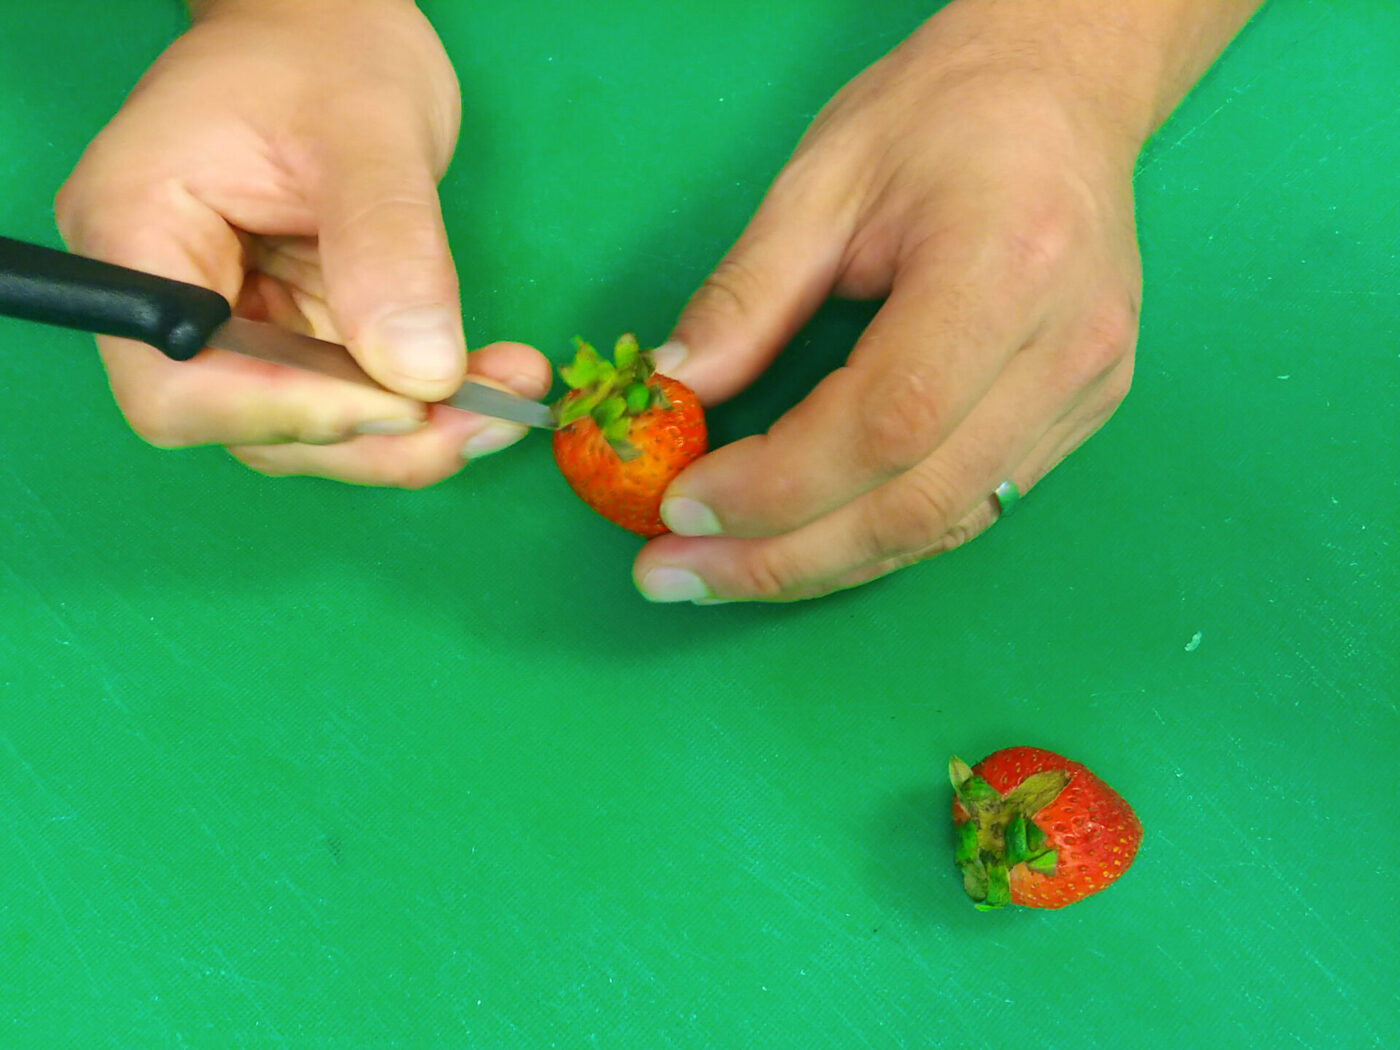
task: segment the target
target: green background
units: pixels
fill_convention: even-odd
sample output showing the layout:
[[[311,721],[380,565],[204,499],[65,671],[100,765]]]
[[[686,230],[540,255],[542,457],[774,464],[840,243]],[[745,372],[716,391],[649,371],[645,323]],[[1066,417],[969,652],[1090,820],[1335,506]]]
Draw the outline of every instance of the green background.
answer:
[[[629,583],[635,541],[583,510],[558,479],[542,438],[417,494],[255,476],[215,449],[160,453],[127,431],[83,336],[0,322],[0,1047],[1013,1047],[1388,1047],[1400,1044],[1397,771],[1397,479],[1400,475],[1400,6],[1386,0],[1275,0],[1148,146],[1136,176],[1146,288],[1136,387],[1110,426],[1035,490],[1018,515],[966,548],[853,592],[793,606],[650,607]],[[462,146],[442,189],[473,341],[525,339],[562,358],[575,331],[604,340],[632,326],[653,342],[741,226],[806,123],[833,91],[918,24],[927,2],[427,3],[459,68],[467,101]],[[1051,747],[1094,766],[1135,805],[1147,829],[1137,866],[1109,892],[1065,912],[974,913],[950,864],[943,764],[1020,741]],[[0,5],[0,232],[56,244],[48,202],[83,146],[182,22],[173,2],[49,0]],[[712,417],[720,441],[763,428],[843,355],[871,308],[828,307],[768,376]]]

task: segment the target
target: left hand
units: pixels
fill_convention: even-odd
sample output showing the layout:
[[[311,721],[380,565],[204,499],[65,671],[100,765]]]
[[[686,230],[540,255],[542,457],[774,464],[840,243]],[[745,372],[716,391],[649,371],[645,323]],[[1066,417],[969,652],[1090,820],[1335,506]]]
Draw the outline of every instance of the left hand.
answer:
[[[652,600],[792,600],[850,587],[960,545],[996,520],[995,486],[1009,478],[1024,493],[1108,419],[1130,386],[1141,288],[1131,185],[1132,166],[1147,131],[1109,111],[1100,86],[1027,56],[987,29],[986,5],[954,3],[843,90],[815,121],[743,235],[689,304],[657,364],[693,387],[707,404],[733,395],[761,372],[828,295],[887,300],[848,358],[765,434],[739,440],[695,462],[670,487],[661,514],[673,532],[646,545],[633,570],[640,590]]]

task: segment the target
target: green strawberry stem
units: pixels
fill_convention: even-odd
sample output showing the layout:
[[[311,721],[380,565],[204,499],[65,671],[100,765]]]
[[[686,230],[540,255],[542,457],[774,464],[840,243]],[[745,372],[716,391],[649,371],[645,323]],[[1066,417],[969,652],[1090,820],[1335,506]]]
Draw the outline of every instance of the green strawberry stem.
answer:
[[[1047,770],[1031,775],[1004,796],[955,756],[949,764],[949,774],[957,799],[972,818],[959,827],[955,860],[963,873],[964,888],[979,910],[992,910],[1010,903],[1009,877],[1011,869],[1022,863],[1041,874],[1054,875],[1057,859],[1055,851],[1047,847],[1045,833],[1031,819],[1058,796],[1071,779],[1064,770]]]
[[[571,390],[553,406],[556,422],[562,428],[590,416],[614,452],[624,461],[635,459],[641,452],[628,440],[633,420],[654,408],[670,409],[670,401],[658,386],[648,382],[656,370],[650,352],[641,350],[635,335],[628,333],[620,337],[615,344],[612,362],[605,359],[581,337],[574,338],[575,356],[571,363],[560,368],[560,375]]]

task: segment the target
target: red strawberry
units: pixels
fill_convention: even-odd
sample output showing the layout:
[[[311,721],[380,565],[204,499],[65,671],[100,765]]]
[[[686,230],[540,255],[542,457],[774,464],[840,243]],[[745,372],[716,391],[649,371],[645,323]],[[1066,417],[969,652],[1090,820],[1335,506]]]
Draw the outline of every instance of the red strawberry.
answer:
[[[1014,747],[997,751],[971,768],[955,757],[949,770],[955,793],[951,811],[959,834],[957,862],[964,874],[964,887],[981,911],[1011,903],[1040,908],[1060,908],[1102,890],[1128,870],[1142,839],[1142,825],[1126,801],[1084,766],[1046,750],[1029,747]]]
[[[577,338],[575,361],[559,371],[571,389],[554,407],[559,426],[553,436],[553,450],[557,466],[574,492],[598,513],[631,532],[649,538],[668,532],[659,515],[661,496],[681,470],[708,449],[703,411],[694,393],[681,382],[655,372],[650,352],[641,351],[634,335],[627,334],[616,342],[613,363],[601,358],[591,346]]]

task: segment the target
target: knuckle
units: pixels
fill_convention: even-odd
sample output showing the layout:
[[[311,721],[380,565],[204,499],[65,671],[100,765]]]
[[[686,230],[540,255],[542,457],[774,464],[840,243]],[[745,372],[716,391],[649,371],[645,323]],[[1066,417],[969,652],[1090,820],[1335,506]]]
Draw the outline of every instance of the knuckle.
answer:
[[[942,411],[922,378],[918,374],[906,373],[893,380],[883,380],[875,396],[868,400],[857,442],[859,463],[878,477],[888,477],[908,469],[922,460],[937,443],[943,424]]]
[[[1138,312],[1132,304],[1125,300],[1114,300],[1093,312],[1088,327],[1088,342],[1091,358],[1104,366],[1102,371],[1107,372],[1132,351],[1136,343],[1138,328]]]
[[[438,209],[433,200],[413,193],[384,193],[374,195],[352,206],[336,220],[329,232],[335,236],[369,250],[378,250],[398,258],[439,260],[443,251],[445,236],[441,231]]]
[[[748,558],[737,565],[735,583],[741,595],[762,601],[774,601],[783,599],[793,591],[799,582],[790,564],[769,549],[760,547]]]
[[[279,445],[239,445],[239,447],[228,449],[228,454],[254,473],[258,473],[264,477],[288,477],[297,472],[285,456],[276,455],[277,449],[284,448]]]
[[[395,487],[412,491],[417,491],[425,489],[444,479],[441,471],[420,465],[404,469],[394,483]]]
[[[721,316],[748,315],[762,300],[762,282],[753,268],[738,255],[732,254],[723,258],[702,284],[691,304],[691,312],[712,314]]]
[[[990,523],[991,518],[988,514],[985,520],[971,518],[965,518],[947,529],[944,534],[918,552],[912,560],[924,560],[945,553],[963,545],[979,535]]]
[[[817,511],[820,496],[816,489],[817,479],[805,473],[776,468],[764,472],[763,485],[743,494],[744,502],[730,501],[728,522],[732,529],[740,522],[745,531],[736,535],[775,535],[791,531],[810,521]]]
[[[1138,326],[1137,312],[1127,301],[1116,300],[1098,307],[1090,314],[1079,337],[1072,345],[1064,366],[1065,380],[1076,390],[1099,382],[1115,373],[1132,354],[1136,343]]]
[[[190,444],[170,410],[169,398],[157,386],[137,397],[128,395],[119,399],[118,404],[128,424],[138,437],[152,446],[163,449],[174,449],[184,447]]]
[[[1010,284],[1022,293],[1045,289],[1062,270],[1071,249],[1074,237],[1073,221],[1066,209],[1047,205],[1017,223],[1014,230],[1007,234],[1002,244],[1002,264]]]
[[[956,501],[953,489],[941,476],[925,471],[906,475],[884,500],[879,501],[866,522],[865,555],[869,560],[896,559],[903,563],[919,560],[924,554],[948,529]]]
[[[464,461],[457,461],[449,465],[431,457],[405,455],[396,449],[391,456],[382,456],[370,466],[371,473],[377,483],[384,486],[413,491],[425,489],[443,480],[457,469],[465,465]]]
[[[807,134],[798,145],[789,161],[778,171],[749,229],[772,231],[779,220],[777,214],[795,209],[808,215],[841,216],[852,210],[861,200],[861,194],[854,191],[852,172],[860,167],[853,158],[868,157],[872,143],[866,140],[863,126],[827,127],[821,135]]]
[[[107,180],[102,171],[102,164],[96,159],[101,152],[100,145],[106,137],[105,131],[99,133],[55,192],[52,204],[53,213],[60,236],[71,246],[82,236],[84,223],[89,220],[91,212],[101,212],[100,208],[91,207],[91,197],[100,197],[103,185]]]
[[[53,213],[60,235],[66,243],[72,244],[76,230],[77,199],[79,194],[76,177],[70,176],[60,187],[55,195],[53,203]]]
[[[352,208],[322,233],[322,242],[333,246],[339,261],[336,278],[327,284],[331,300],[355,316],[374,312],[371,308],[389,301],[383,275],[385,266],[391,266],[395,276],[392,302],[448,302],[457,296],[457,280],[440,215],[434,201],[408,194],[379,196]]]
[[[447,249],[436,209],[429,203],[404,199],[381,202],[379,211],[366,214],[362,232],[368,246],[398,260],[399,265],[422,271],[415,275],[422,279],[439,280],[447,265]]]
[[[1104,408],[1110,413],[1126,398],[1130,391],[1134,372],[1130,359],[1121,362],[1109,372],[1104,381],[1101,396]]]
[[[341,406],[333,404],[327,399],[306,404],[302,410],[302,417],[297,423],[294,433],[286,435],[292,440],[311,445],[329,445],[339,443],[351,437],[355,422],[354,417]]]

